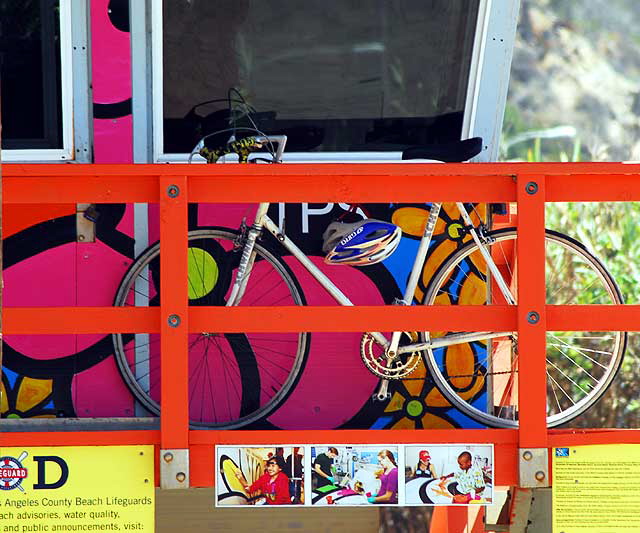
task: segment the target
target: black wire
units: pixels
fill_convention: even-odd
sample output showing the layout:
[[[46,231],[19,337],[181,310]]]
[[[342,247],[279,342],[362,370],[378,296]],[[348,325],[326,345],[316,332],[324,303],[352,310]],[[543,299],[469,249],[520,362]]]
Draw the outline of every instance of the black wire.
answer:
[[[244,114],[250,122],[252,126],[257,130],[255,131],[260,131],[257,125],[251,116],[251,114],[256,112],[255,108],[246,102],[246,100],[239,90],[235,87],[231,87],[228,91],[227,97],[229,102],[229,108],[230,116],[234,116],[233,117],[234,122],[233,127],[235,127],[235,116],[231,108],[231,94],[235,93],[240,100],[244,105]],[[275,158],[275,149],[271,141],[268,136],[262,133],[268,140],[268,147],[267,149],[271,155]],[[234,135],[235,138],[235,132]]]

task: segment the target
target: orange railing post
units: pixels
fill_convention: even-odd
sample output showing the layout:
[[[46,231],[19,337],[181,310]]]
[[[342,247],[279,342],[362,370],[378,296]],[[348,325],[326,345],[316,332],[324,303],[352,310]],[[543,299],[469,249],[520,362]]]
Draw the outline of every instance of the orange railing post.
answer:
[[[545,175],[519,174],[517,185],[518,213],[517,265],[518,373],[519,435],[519,485],[524,487],[547,486],[549,481],[547,450],[546,405],[546,316],[545,271]]]
[[[165,488],[189,487],[189,441],[188,352],[187,348],[189,327],[188,302],[188,245],[187,241],[188,223],[188,193],[186,176],[161,176],[159,182],[160,194],[160,265],[161,323],[160,327],[161,403],[160,425],[161,433],[161,455],[160,462],[161,486]]]

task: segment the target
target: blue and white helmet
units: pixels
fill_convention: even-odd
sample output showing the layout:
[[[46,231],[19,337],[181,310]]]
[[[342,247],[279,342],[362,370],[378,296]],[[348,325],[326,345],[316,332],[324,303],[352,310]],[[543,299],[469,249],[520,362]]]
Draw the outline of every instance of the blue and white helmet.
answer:
[[[332,222],[323,233],[323,250],[326,254],[325,263],[332,264],[357,265],[361,266],[374,264],[384,260],[394,252],[401,240],[402,232],[400,228],[394,224],[373,219],[367,219],[353,223]]]

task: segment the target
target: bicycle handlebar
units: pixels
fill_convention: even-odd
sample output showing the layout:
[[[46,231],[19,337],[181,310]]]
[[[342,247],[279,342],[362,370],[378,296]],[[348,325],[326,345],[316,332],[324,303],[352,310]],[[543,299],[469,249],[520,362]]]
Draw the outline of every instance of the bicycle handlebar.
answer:
[[[264,146],[277,143],[278,147],[273,157],[273,162],[277,163],[281,162],[287,139],[286,135],[260,135],[256,136],[247,137],[229,142],[225,145],[214,149],[208,149],[201,140],[202,146],[197,147],[198,153],[209,163],[216,163],[221,156],[234,153],[238,155],[240,163],[246,163],[251,152]]]

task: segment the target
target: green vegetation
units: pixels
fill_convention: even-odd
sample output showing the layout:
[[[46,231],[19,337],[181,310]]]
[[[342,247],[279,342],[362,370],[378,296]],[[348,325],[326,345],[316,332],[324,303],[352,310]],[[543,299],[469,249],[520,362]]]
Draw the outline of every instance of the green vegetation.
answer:
[[[545,215],[547,228],[558,230],[579,240],[600,260],[615,278],[627,304],[640,304],[638,282],[640,275],[640,202],[598,203],[583,203],[571,202],[547,204]],[[534,162],[576,162],[594,159],[588,151],[581,145],[579,137],[570,127],[541,128],[537,125],[529,130],[517,110],[507,105],[501,159]],[[571,423],[574,427],[602,427],[635,428],[640,427],[640,367],[638,357],[640,353],[640,335],[631,331],[624,363],[617,378],[603,399],[588,412]],[[606,186],[606,175],[603,179],[603,186]]]
[[[625,303],[638,304],[638,284],[640,268],[640,228],[638,224],[640,217],[640,203],[635,202],[627,203],[570,203],[548,204],[546,211],[546,226],[561,231],[574,237],[580,241],[598,257],[615,278],[622,292]],[[638,356],[640,349],[640,336],[635,332],[631,332],[624,362],[618,376],[609,391],[601,401],[577,421],[577,425],[584,427],[604,427],[637,428],[640,422],[640,371]]]

